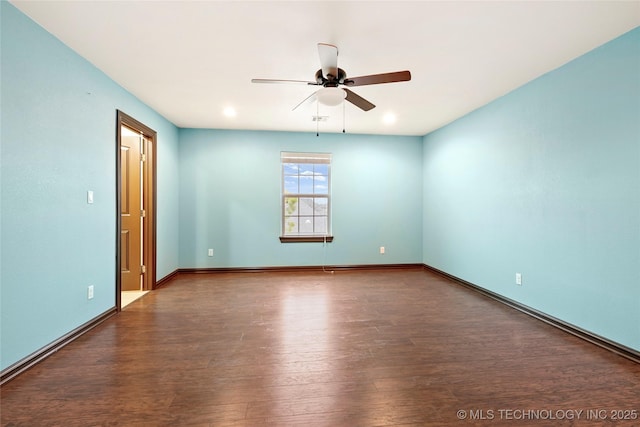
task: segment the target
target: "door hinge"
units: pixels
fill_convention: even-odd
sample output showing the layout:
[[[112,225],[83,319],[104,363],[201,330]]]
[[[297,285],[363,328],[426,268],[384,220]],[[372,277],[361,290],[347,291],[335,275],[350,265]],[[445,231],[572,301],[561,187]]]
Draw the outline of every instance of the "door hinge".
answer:
[[[146,212],[143,208],[143,210],[141,210],[141,217],[144,218],[146,217]]]
[[[142,153],[141,154],[141,162],[145,162],[146,160],[146,154]]]
[[[143,265],[141,267],[141,273],[144,274],[146,273],[146,267],[147,266]]]

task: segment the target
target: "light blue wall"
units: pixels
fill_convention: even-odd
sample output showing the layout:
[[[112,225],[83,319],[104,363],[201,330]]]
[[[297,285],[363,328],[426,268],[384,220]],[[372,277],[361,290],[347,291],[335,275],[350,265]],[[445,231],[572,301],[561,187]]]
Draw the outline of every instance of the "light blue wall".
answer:
[[[422,137],[414,137],[329,134],[265,132],[180,129],[180,266],[184,268],[294,266],[331,264],[335,265],[413,263],[421,263],[422,159]],[[325,247],[317,243],[280,243],[280,151],[329,152],[333,154],[332,175],[332,205],[334,242]],[[207,257],[207,248],[214,248],[214,258]],[[386,246],[386,255],[379,255],[379,246]]]
[[[177,128],[147,107],[8,3],[2,0],[1,7],[1,256],[1,368],[4,369],[106,311],[115,305],[115,248],[116,222],[115,155],[116,109],[121,109],[158,132],[158,279],[178,268]],[[86,190],[94,190],[95,204],[89,205],[86,201]],[[87,300],[88,285],[95,285],[95,299]]]
[[[640,350],[640,29],[636,29],[437,131],[424,137],[424,231],[423,254],[424,263],[636,350]],[[515,286],[515,272],[523,273],[523,286]]]

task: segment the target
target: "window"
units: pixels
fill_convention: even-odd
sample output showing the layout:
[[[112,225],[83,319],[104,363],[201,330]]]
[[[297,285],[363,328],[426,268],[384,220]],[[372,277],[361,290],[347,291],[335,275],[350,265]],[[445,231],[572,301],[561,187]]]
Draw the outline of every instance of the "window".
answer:
[[[282,227],[280,241],[285,242],[315,242],[332,241],[330,215],[330,182],[331,154],[321,153],[301,153],[281,152],[282,180],[282,198],[281,202],[282,210]]]

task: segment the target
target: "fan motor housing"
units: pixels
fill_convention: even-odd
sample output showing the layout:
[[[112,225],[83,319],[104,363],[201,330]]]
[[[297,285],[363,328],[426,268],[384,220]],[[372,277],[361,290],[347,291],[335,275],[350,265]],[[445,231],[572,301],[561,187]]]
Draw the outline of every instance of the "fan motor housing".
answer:
[[[330,76],[333,78],[329,79],[325,78],[322,73],[322,69],[318,70],[315,75],[316,82],[320,85],[322,85],[325,87],[337,87],[338,85],[343,83],[347,76],[345,71],[338,67],[338,74],[337,78]]]

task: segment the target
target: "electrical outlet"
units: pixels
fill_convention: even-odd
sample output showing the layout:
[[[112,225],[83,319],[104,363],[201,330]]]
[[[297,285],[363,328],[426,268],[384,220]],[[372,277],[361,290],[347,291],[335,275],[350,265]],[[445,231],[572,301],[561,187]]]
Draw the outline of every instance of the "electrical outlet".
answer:
[[[210,248],[209,250],[208,248],[208,255],[209,257],[213,257],[214,251],[214,250]]]
[[[94,287],[93,285],[89,285],[87,289],[87,299],[93,299],[94,297]]]
[[[383,246],[382,245],[379,249],[379,253],[381,254],[385,254],[385,247]]]
[[[522,285],[522,277],[521,273],[516,273],[515,275],[515,279],[516,285]]]

